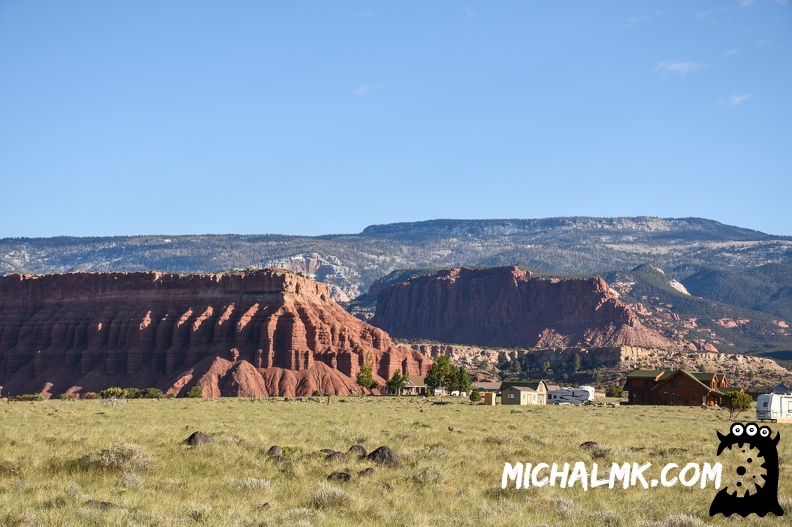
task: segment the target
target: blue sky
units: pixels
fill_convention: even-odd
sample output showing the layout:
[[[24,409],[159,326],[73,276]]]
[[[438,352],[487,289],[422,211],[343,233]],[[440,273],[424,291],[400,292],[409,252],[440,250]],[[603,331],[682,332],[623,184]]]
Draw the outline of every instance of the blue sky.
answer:
[[[623,2],[445,1],[338,2],[262,1],[0,1],[0,237],[74,235],[244,233],[321,234],[358,232],[370,224],[443,218],[531,218],[573,215],[703,217],[775,234],[792,235],[792,2],[770,0]]]

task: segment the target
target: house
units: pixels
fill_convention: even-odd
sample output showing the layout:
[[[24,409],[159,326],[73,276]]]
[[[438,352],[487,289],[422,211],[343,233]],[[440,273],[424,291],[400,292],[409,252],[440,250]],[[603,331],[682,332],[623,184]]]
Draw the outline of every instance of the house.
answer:
[[[686,406],[713,405],[720,405],[722,396],[726,391],[730,391],[725,374],[720,374],[682,370],[635,370],[627,375],[624,390],[628,392],[628,398],[629,404],[648,405],[682,405]]]
[[[513,387],[525,387],[531,389],[537,393],[537,402],[532,404],[546,405],[548,401],[548,395],[549,387],[546,381],[542,380],[526,380],[506,379],[501,384],[501,389],[502,393],[506,389]]]
[[[501,405],[534,405],[538,404],[538,393],[532,388],[524,386],[512,386],[501,391]]]
[[[790,389],[783,384],[778,384],[772,388],[771,393],[776,394],[788,394],[790,393]]]
[[[482,394],[487,393],[498,393],[501,389],[501,382],[472,382],[472,389],[482,392]]]
[[[425,377],[409,376],[407,383],[402,390],[402,394],[407,395],[419,395],[426,396],[428,388],[425,382]]]

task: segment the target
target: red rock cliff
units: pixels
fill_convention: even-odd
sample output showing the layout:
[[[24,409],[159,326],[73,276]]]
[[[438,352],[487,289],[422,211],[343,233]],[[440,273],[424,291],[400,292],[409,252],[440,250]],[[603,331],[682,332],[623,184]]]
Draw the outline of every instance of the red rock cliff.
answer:
[[[131,273],[79,273],[41,276],[15,275],[0,277],[0,383],[4,394],[82,392],[97,391],[108,386],[141,387],[155,386],[171,393],[179,393],[197,383],[207,395],[308,395],[314,392],[344,394],[360,389],[354,380],[365,357],[371,357],[375,375],[382,384],[395,371],[422,376],[431,362],[412,350],[394,346],[387,333],[358,320],[332,301],[327,286],[284,271],[264,270],[255,272],[187,275],[149,272]]]
[[[500,347],[605,346],[627,345],[660,348],[673,348],[673,344],[654,331],[643,327],[634,313],[618,300],[602,278],[584,279],[540,279],[515,267],[482,269],[457,269],[442,271],[433,275],[416,277],[381,291],[378,297],[377,309],[371,323],[400,338],[417,338],[450,343]]]

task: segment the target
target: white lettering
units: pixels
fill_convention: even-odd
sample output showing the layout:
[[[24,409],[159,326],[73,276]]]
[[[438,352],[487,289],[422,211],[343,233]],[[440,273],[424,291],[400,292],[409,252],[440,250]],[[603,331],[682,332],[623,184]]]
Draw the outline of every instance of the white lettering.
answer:
[[[569,474],[569,463],[564,463],[563,471],[558,471],[558,465],[554,462],[551,468],[550,481],[550,486],[556,486],[556,481],[561,478],[560,488],[566,488],[566,486]]]
[[[629,463],[624,463],[620,466],[614,462],[611,468],[609,480],[609,488],[612,489],[614,488],[615,482],[618,479],[623,482],[623,488],[627,489],[629,485],[630,466]]]
[[[549,465],[545,463],[538,463],[534,468],[531,474],[531,482],[534,487],[541,487],[547,484],[549,477],[545,477],[540,480],[536,479],[540,471],[549,468]]]
[[[590,487],[595,488],[609,483],[609,479],[601,479],[603,480],[598,479],[598,465],[594,462],[591,474],[591,478]]]
[[[710,464],[705,462],[701,474],[701,487],[703,490],[706,486],[708,479],[714,481],[716,489],[720,488],[721,482],[722,465],[717,461],[714,466],[710,466]]]
[[[504,489],[507,487],[508,483],[507,479],[515,480],[516,487],[518,490],[521,486],[521,484],[523,473],[523,463],[517,463],[514,467],[508,462],[504,464],[504,468],[502,478],[501,488]]]
[[[700,474],[700,468],[698,464],[694,463],[689,463],[681,470],[679,477],[680,481],[683,485],[687,487],[691,487],[696,484],[699,478]],[[685,477],[692,469],[694,472],[693,476],[690,478]]]
[[[569,487],[574,487],[575,482],[579,482],[582,486],[584,491],[588,491],[588,476],[585,463],[581,461],[575,463],[570,476],[568,484]]]
[[[662,469],[661,474],[661,482],[664,487],[669,487],[674,486],[677,482],[679,478],[675,477],[669,481],[667,477],[668,472],[673,468],[678,468],[678,465],[674,463],[669,463]]]
[[[637,463],[633,463],[630,482],[631,486],[636,486],[636,483],[639,479],[644,489],[650,488],[647,482],[643,476],[643,472],[651,466],[651,463],[648,462],[643,465],[639,467]]]

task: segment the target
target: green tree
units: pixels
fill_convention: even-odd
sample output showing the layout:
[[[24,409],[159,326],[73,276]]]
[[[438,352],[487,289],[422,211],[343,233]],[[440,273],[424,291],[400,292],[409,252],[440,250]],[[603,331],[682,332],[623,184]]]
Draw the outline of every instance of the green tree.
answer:
[[[361,366],[361,368],[356,378],[356,383],[362,387],[362,388],[371,390],[378,385],[375,379],[374,381],[371,363],[369,361],[367,357]]]
[[[387,386],[398,395],[401,395],[401,392],[406,385],[409,379],[409,375],[403,375],[398,371],[394,371],[393,375],[387,382]]]
[[[203,391],[197,384],[189,389],[185,392],[185,397],[190,398],[203,398]]]
[[[472,381],[469,372],[463,367],[457,368],[455,373],[456,383],[456,390],[463,392],[470,393],[472,388]]]
[[[571,367],[572,371],[575,372],[579,371],[581,367],[581,358],[579,354],[575,353],[572,358]]]
[[[753,400],[749,395],[743,392],[726,392],[722,398],[722,406],[729,409],[729,417],[731,421],[743,411],[752,407]]]
[[[469,398],[472,403],[476,403],[481,401],[482,400],[482,396],[480,391],[478,390],[471,390]]]
[[[164,394],[160,389],[151,387],[144,389],[140,393],[140,398],[147,398],[158,399],[163,398]]]
[[[430,367],[425,378],[425,383],[429,389],[429,393],[433,394],[435,389],[443,387],[443,388],[447,388],[448,384],[448,378],[453,371],[454,367],[447,356],[444,355],[439,357],[435,363]]]
[[[605,392],[606,396],[609,397],[621,398],[623,394],[623,386],[610,385],[606,387]]]
[[[126,390],[122,388],[118,387],[110,387],[99,392],[99,396],[104,399],[115,398],[122,398],[126,396]]]

